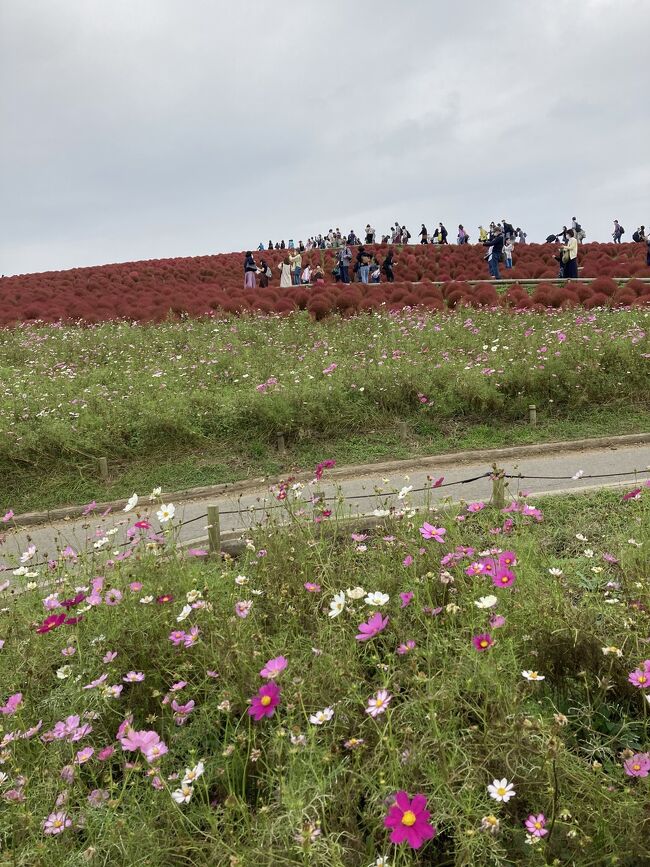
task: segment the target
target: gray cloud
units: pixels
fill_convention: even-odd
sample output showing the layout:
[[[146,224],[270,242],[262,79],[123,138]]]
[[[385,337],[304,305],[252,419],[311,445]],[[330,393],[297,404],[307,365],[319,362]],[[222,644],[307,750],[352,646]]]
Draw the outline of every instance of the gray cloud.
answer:
[[[612,217],[619,217],[630,235],[638,223],[650,224],[649,112],[645,111],[647,34],[650,30],[650,5],[644,0],[544,0],[535,4],[470,0],[449,6],[418,0],[397,4],[388,0],[331,0],[327,3],[253,0],[111,0],[4,0],[0,7],[0,194],[0,271],[10,273],[97,263],[241,249],[269,239],[302,238],[335,225],[359,230],[369,219],[380,231],[398,218],[416,230],[421,222],[469,226],[506,216],[539,240],[577,214],[593,239],[608,240]]]

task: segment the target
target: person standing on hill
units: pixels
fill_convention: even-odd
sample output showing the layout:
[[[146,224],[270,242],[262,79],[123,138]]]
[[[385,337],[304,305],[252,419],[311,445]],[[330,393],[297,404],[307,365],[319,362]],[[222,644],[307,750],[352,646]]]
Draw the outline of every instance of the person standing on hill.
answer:
[[[352,260],[352,253],[349,246],[346,244],[340,248],[338,255],[338,264],[340,273],[340,277],[343,283],[348,284],[350,283],[349,271],[349,267]]]
[[[624,228],[620,225],[618,220],[614,219],[613,236],[614,243],[621,244],[621,237],[625,232]]]
[[[484,243],[488,238],[488,234],[482,225],[481,224],[478,228],[479,235],[478,239],[480,243]]]
[[[287,254],[278,267],[280,274],[280,288],[286,288],[292,286],[292,271],[291,260]]]
[[[363,246],[360,246],[357,254],[356,263],[356,269],[359,281],[365,284],[369,283],[369,274],[370,256],[365,250]]]
[[[256,288],[256,274],[258,269],[251,251],[247,251],[245,255],[244,270],[245,279],[244,284],[245,288]]]
[[[302,261],[302,257],[300,252],[296,252],[290,259],[293,270],[293,285],[301,285]]]
[[[504,219],[502,219],[502,223],[504,235],[506,240],[514,236],[514,229],[512,225]]]
[[[269,284],[269,279],[272,275],[271,269],[265,259],[261,259],[259,266],[259,284],[261,288],[266,288]]]
[[[581,243],[585,240],[586,234],[574,215],[572,218],[572,226],[576,240]]]
[[[482,243],[489,248],[486,257],[488,262],[489,272],[493,279],[500,279],[499,264],[503,252],[504,242],[504,238],[500,227],[496,226],[487,240]]]
[[[441,244],[448,244],[447,238],[448,236],[448,231],[442,223],[439,223],[439,238]]]
[[[508,237],[504,244],[505,266],[507,270],[512,269],[513,261],[514,241],[512,237]]]
[[[428,232],[426,227],[424,223],[423,222],[419,235],[421,239],[420,243],[424,245],[424,244],[428,244]]]
[[[568,231],[568,240],[567,244],[561,246],[561,260],[562,274],[565,279],[576,279],[578,276],[578,242],[573,228]]]
[[[390,247],[382,264],[382,269],[387,279],[387,281],[391,283],[394,282],[393,261],[393,249]]]
[[[459,245],[468,244],[469,236],[465,230],[462,224],[459,224],[458,228],[457,243]]]

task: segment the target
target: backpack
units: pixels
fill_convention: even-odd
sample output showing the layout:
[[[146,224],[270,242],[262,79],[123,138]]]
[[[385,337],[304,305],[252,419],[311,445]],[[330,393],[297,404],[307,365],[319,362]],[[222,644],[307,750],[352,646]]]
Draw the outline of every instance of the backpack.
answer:
[[[625,233],[625,229],[621,226],[619,226],[619,235],[623,235]]]
[[[271,278],[272,277],[272,273],[271,268],[267,266],[265,273],[265,274],[267,278]]]
[[[639,242],[640,240],[640,234],[638,230],[637,230],[633,233],[632,237],[634,242]]]

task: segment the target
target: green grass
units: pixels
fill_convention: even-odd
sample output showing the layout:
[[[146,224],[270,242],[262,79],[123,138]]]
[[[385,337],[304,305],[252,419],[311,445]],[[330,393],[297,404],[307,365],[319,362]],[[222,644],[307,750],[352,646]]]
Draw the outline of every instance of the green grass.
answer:
[[[325,456],[346,463],[490,446],[648,430],[650,347],[648,310],[540,313],[468,311],[445,315],[416,312],[368,315],[313,322],[305,313],[284,317],[243,317],[148,326],[108,323],[92,328],[24,328],[0,331],[0,474],[3,481],[1,506],[17,512],[124,495],[159,484],[169,490],[307,468]],[[108,458],[112,478],[109,487],[100,483],[97,458]],[[281,461],[275,450],[276,434],[284,433],[288,451]],[[539,427],[527,427],[528,403],[537,404]]]
[[[539,500],[543,522],[513,514],[509,535],[491,533],[506,517],[488,508],[459,522],[443,507],[429,519],[448,531],[443,544],[421,540],[420,518],[389,521],[358,546],[345,531],[326,534],[295,515],[288,526],[263,529],[237,561],[197,562],[169,546],[164,554],[144,550],[110,570],[97,552],[75,565],[63,562],[50,574],[62,599],[100,573],[106,576],[101,596],[111,587],[123,593],[121,604],[78,607],[82,621],[39,636],[33,628],[44,616],[42,597],[53,589],[33,588],[14,598],[1,630],[6,643],[0,655],[1,701],[20,691],[24,702],[16,714],[0,717],[5,731],[23,731],[43,719],[42,735],[71,714],[88,715],[93,728],[76,742],[15,738],[2,748],[3,793],[18,790],[24,800],[4,799],[0,817],[0,863],[17,867],[224,865],[367,867],[383,855],[395,866],[440,864],[451,867],[541,865],[641,867],[650,862],[647,828],[648,778],[632,778],[623,772],[626,756],[649,750],[648,704],[627,677],[649,657],[650,489],[639,500],[622,503],[620,491]],[[391,844],[383,824],[393,792],[424,793],[438,836],[416,852]],[[358,626],[375,608],[350,598],[339,617],[327,616],[334,593],[357,586],[391,596],[381,610],[390,619],[384,631],[366,643],[355,641]],[[254,723],[247,714],[248,702],[263,682],[258,672],[267,660],[283,654],[289,663],[279,677],[282,696],[273,716]],[[169,749],[159,762],[157,790],[143,755],[122,750],[115,731],[128,713],[135,729],[156,732]],[[517,554],[513,589],[494,589],[489,576],[467,577],[464,568],[494,544]],[[144,681],[125,685],[120,699],[82,687],[105,671],[114,685],[130,670],[144,673]],[[176,805],[171,796],[185,770],[201,759],[206,765],[188,804]],[[196,703],[183,726],[177,726],[166,694],[177,681],[187,681],[174,697]],[[42,826],[58,800],[72,823],[59,837],[44,836]],[[525,818],[542,812],[551,833],[535,845],[526,844]],[[516,796],[505,805],[489,798],[487,784],[502,776],[513,782]],[[169,632],[195,625],[201,630],[193,647],[172,647]],[[392,697],[385,713],[372,719],[365,711],[369,698],[384,687]],[[85,746],[96,750],[67,783],[60,773]],[[496,643],[486,652],[477,652],[471,638],[488,630]],[[177,619],[188,595],[205,601],[179,624]],[[331,721],[316,727],[308,717],[327,706],[335,710]],[[473,549],[441,567],[441,557],[461,545]],[[254,600],[248,618],[234,616],[236,601]],[[142,604],[140,598],[173,592],[173,602]],[[480,610],[473,602],[493,592],[497,607]],[[500,833],[482,831],[482,819],[494,814]],[[521,670],[537,670],[546,679],[529,683]],[[100,762],[97,752],[112,743],[116,753]],[[487,626],[494,612],[506,618],[501,628]],[[98,789],[105,801],[92,807],[87,796]],[[395,650],[409,639],[416,644],[405,656]],[[400,592],[414,593],[409,606],[401,607]],[[319,583],[321,593],[306,592],[305,581]],[[101,662],[108,650],[118,652],[114,661]],[[73,657],[60,655],[66,645],[77,649]]]

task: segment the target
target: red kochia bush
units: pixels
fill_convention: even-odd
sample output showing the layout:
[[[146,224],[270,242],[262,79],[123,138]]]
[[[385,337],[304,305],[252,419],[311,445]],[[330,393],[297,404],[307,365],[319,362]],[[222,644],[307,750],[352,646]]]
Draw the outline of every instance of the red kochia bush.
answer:
[[[591,290],[596,293],[601,293],[607,296],[612,296],[618,288],[617,282],[607,276],[599,276],[590,285]]]

